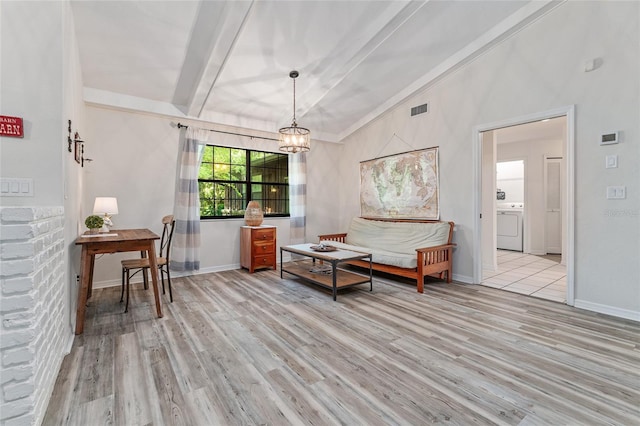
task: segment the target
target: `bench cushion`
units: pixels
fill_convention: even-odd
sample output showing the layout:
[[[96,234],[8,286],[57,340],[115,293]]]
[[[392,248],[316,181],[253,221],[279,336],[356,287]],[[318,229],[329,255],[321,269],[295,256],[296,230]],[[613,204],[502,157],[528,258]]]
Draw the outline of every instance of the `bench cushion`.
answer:
[[[350,245],[357,246],[399,254],[411,255],[414,259],[414,268],[416,260],[416,254],[415,249],[419,248],[432,247],[448,243],[450,227],[448,222],[423,223],[415,222],[392,222],[371,220],[355,217],[351,222],[345,242]]]
[[[328,245],[334,246],[340,249],[369,253],[372,255],[372,262],[404,268],[417,268],[417,257],[415,249],[412,254],[400,253],[379,249],[375,249],[342,243],[334,241],[321,241]]]

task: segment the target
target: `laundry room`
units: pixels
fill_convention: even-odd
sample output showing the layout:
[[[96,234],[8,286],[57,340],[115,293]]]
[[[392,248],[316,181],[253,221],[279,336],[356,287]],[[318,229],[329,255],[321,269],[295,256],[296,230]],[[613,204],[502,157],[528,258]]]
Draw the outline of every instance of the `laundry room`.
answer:
[[[566,201],[565,165],[562,158],[564,138],[562,133],[565,125],[563,118],[497,130],[496,159],[496,219],[497,249],[513,250],[535,255],[561,254],[564,241],[563,207]],[[556,129],[556,134],[552,133]]]

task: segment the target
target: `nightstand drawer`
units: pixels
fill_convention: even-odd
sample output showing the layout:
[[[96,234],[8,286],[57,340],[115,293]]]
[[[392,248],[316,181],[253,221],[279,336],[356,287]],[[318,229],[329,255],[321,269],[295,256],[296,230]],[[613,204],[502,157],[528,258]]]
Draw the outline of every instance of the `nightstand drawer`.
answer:
[[[275,228],[268,228],[264,229],[253,229],[253,233],[252,231],[254,241],[274,241],[275,239]]]
[[[254,241],[253,244],[253,254],[255,255],[270,254],[275,253],[275,245],[273,240],[269,241]]]
[[[254,269],[262,267],[274,267],[276,261],[275,258],[275,254],[271,254],[262,256],[258,255],[254,256],[253,261],[253,265]]]

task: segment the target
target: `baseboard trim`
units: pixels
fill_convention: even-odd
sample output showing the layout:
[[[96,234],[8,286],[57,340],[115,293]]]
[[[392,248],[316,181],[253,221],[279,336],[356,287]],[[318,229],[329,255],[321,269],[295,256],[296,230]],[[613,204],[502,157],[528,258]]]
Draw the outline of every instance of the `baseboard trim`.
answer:
[[[640,312],[610,306],[587,301],[583,300],[575,299],[574,302],[574,307],[608,315],[640,322]]]
[[[211,267],[203,268],[197,271],[179,272],[172,272],[172,276],[179,277],[189,276],[196,275],[200,275],[210,273],[220,272],[229,270],[240,269],[242,265],[238,264],[234,264],[215,266]]]
[[[453,273],[452,276],[452,280],[454,281],[463,283],[468,284],[473,284],[473,278],[469,276]]]
[[[197,271],[181,272],[172,271],[171,274],[172,278],[176,278],[188,276],[199,275],[210,273],[221,272],[229,270],[241,269],[241,264],[230,264],[228,265],[223,265],[204,268]],[[120,286],[121,284],[121,280],[106,280],[93,283],[93,289],[99,289]],[[473,284],[473,280],[470,276],[452,273],[452,280],[458,282],[468,284]],[[142,277],[136,277],[136,279],[131,281],[132,284],[141,283],[142,281]],[[286,253],[283,258],[284,263],[292,260]],[[279,269],[280,260],[277,259],[277,269]]]
[[[184,271],[186,272],[171,271],[171,278],[178,278],[188,276],[198,275],[210,273],[219,272],[241,268],[240,264],[231,264],[229,265],[224,265],[212,267],[204,268],[197,271]],[[93,284],[93,288],[96,289],[106,288],[120,286],[122,281],[119,279],[117,280],[109,280],[94,282]],[[142,276],[136,276],[136,278],[130,281],[131,284],[142,283]]]

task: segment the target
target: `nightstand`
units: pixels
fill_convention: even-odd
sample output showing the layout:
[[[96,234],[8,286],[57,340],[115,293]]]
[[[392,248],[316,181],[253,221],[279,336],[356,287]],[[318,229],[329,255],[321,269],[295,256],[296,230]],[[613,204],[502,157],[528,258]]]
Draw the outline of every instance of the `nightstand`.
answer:
[[[270,267],[276,270],[276,226],[262,225],[264,226],[241,226],[241,239],[240,243],[241,253],[241,257],[240,262],[242,267],[248,269],[251,274],[257,269]]]

